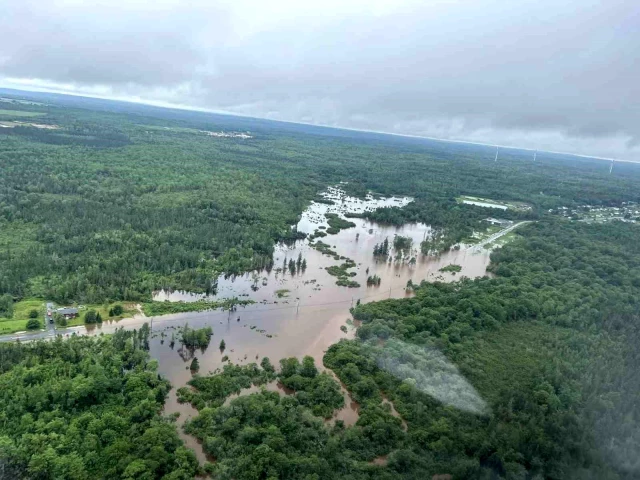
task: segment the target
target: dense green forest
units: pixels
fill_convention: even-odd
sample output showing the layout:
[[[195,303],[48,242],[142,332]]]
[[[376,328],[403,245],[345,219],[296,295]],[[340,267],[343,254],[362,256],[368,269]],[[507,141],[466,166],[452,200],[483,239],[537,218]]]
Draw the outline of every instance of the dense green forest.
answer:
[[[116,104],[108,107],[101,103],[54,96],[55,102],[47,105],[15,105],[14,110],[40,113],[36,122],[56,129],[37,128],[26,124],[0,130],[0,290],[16,298],[37,297],[63,302],[97,303],[120,300],[149,300],[152,290],[164,287],[201,291],[214,290],[217,273],[239,273],[270,264],[275,241],[299,237],[290,228],[308,203],[329,185],[345,180],[350,194],[363,195],[370,190],[380,194],[414,195],[415,203],[404,209],[390,209],[370,214],[372,219],[393,223],[418,220],[446,229],[448,242],[468,236],[479,220],[487,215],[486,209],[456,203],[455,197],[464,194],[528,202],[535,207],[528,216],[535,218],[548,208],[579,203],[610,204],[639,199],[640,169],[624,165],[608,176],[605,162],[539,155],[536,164],[521,152],[505,153],[502,162],[494,163],[488,148],[344,132],[202,114]],[[251,138],[213,137],[205,132],[250,128]],[[20,115],[3,114],[0,120],[25,121]],[[66,106],[87,103],[87,108]]]
[[[196,378],[190,383],[196,390],[182,389],[183,401],[191,401],[201,412],[186,428],[201,439],[206,450],[218,460],[208,468],[220,479],[300,478],[395,479],[422,479],[446,473],[457,479],[627,479],[636,478],[640,428],[637,404],[640,381],[637,375],[640,303],[640,248],[636,242],[638,227],[620,222],[604,226],[547,220],[524,227],[520,239],[493,253],[492,269],[497,277],[454,283],[421,283],[413,298],[363,304],[355,308],[354,317],[362,321],[356,340],[339,342],[329,348],[323,362],[339,376],[360,406],[358,422],[352,427],[325,424],[322,420],[343,405],[334,379],[326,376],[319,392],[313,380],[320,377],[311,361],[283,360],[278,378],[295,393],[283,396],[267,391],[223,402],[232,392],[274,379],[271,365],[227,366],[221,374]],[[387,400],[392,402],[407,426],[391,412]]]
[[[419,455],[408,469],[417,479],[426,472],[449,471],[459,478],[478,478],[493,472],[508,478],[633,478],[637,471],[636,453],[640,445],[637,400],[640,384],[637,375],[640,303],[640,252],[637,241],[638,227],[621,223],[600,225],[544,221],[522,228],[522,239],[492,253],[492,268],[498,277],[450,284],[422,282],[411,299],[386,301],[359,306],[353,314],[365,323],[358,331],[359,341],[333,345],[324,360],[350,388],[367,379],[387,394],[409,426],[409,437],[399,446]],[[420,376],[442,368],[433,350],[443,353],[475,387],[488,406],[490,414],[465,413],[454,401],[462,395],[453,381],[437,384],[442,378]],[[384,347],[370,339],[384,339]],[[444,402],[433,399],[443,394]]]
[[[27,344],[0,344],[0,474],[1,478],[60,479],[78,480],[101,479],[149,479],[160,478],[178,480],[192,479],[200,468],[193,453],[184,447],[173,424],[159,415],[170,385],[157,374],[155,361],[151,361],[144,347],[148,337],[148,327],[137,332],[120,331],[109,337],[73,337],[67,340],[43,341]]]
[[[550,216],[548,209],[585,204],[612,206],[640,199],[640,168],[622,164],[609,174],[606,162],[541,153],[533,163],[528,152],[506,150],[496,163],[489,147],[390,137],[147,107],[49,96],[48,105],[18,105],[0,113],[0,122],[23,122],[0,130],[0,316],[10,319],[20,298],[103,304],[123,300],[143,301],[149,315],[184,311],[185,304],[149,303],[152,290],[163,287],[212,292],[219,273],[235,274],[270,265],[275,242],[301,238],[292,227],[305,207],[328,186],[345,180],[348,194],[411,195],[415,201],[403,208],[387,208],[365,213],[369,219],[396,225],[419,220],[433,226],[438,234],[420,248],[436,252],[468,237],[486,216],[535,221],[518,229],[515,240],[492,253],[491,278],[413,285],[415,297],[358,305],[352,315],[362,322],[355,339],[331,345],[323,359],[360,407],[356,425],[327,420],[345,405],[340,383],[329,373],[321,373],[310,358],[281,360],[277,371],[268,359],[246,366],[227,365],[214,375],[200,376],[194,359],[190,386],[178,390],[178,398],[199,408],[199,416],[185,425],[217,460],[204,466],[219,479],[385,479],[466,478],[523,480],[634,479],[640,471],[639,354],[640,250],[638,225],[627,223],[588,224]],[[0,345],[0,469],[8,478],[145,478],[193,478],[199,468],[193,454],[183,447],[173,424],[159,414],[169,387],[148,357],[149,330],[102,337]],[[494,211],[457,202],[460,194],[529,203],[528,211]],[[228,400],[241,389],[279,381],[288,394],[267,391]],[[188,331],[179,339],[192,346],[209,343],[210,335]],[[329,269],[348,286],[351,263]],[[249,132],[249,138],[211,136],[207,131]],[[328,244],[318,241],[313,247],[339,260]],[[195,308],[203,311],[222,304],[201,301]],[[334,231],[351,226],[333,217]]]

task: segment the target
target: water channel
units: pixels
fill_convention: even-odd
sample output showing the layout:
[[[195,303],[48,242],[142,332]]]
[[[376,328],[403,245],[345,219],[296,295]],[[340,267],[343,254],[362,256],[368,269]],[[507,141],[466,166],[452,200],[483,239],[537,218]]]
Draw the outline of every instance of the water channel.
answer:
[[[168,315],[151,319],[140,315],[114,323],[106,322],[91,330],[76,326],[76,333],[84,334],[108,333],[120,327],[132,329],[152,320],[151,356],[158,360],[160,374],[169,379],[173,386],[165,406],[165,414],[179,413],[178,426],[198,412],[189,405],[177,403],[175,391],[191,378],[189,367],[192,357],[177,344],[170,348],[171,334],[186,324],[195,328],[211,326],[215,334],[208,349],[195,352],[200,364],[200,374],[205,375],[223,366],[222,358],[226,355],[232,363],[247,364],[268,356],[274,365],[284,357],[312,355],[321,370],[323,354],[329,346],[343,338],[352,338],[356,331],[348,311],[359,299],[362,303],[390,298],[400,298],[410,295],[406,290],[408,280],[418,283],[423,280],[455,281],[464,276],[473,278],[485,275],[490,256],[487,251],[473,251],[465,246],[434,257],[425,257],[419,253],[420,242],[431,233],[430,227],[423,224],[411,224],[400,227],[384,226],[359,218],[349,218],[356,226],[322,238],[338,254],[351,259],[356,263],[354,280],[360,283],[361,287],[353,288],[335,286],[336,278],[328,274],[324,267],[343,263],[314,249],[306,239],[291,245],[277,245],[274,254],[274,268],[270,271],[255,272],[233,278],[219,277],[217,295],[206,298],[211,300],[234,297],[255,300],[255,304],[238,308],[236,312],[212,311]],[[339,189],[329,189],[324,196],[335,204],[314,203],[303,213],[297,227],[300,232],[311,233],[328,224],[324,213],[336,213],[343,217],[346,212],[360,213],[383,206],[403,206],[410,202],[410,198],[402,197],[357,199],[345,196]],[[412,237],[415,263],[374,260],[373,247],[387,238],[392,244],[395,234]],[[158,291],[153,300],[192,301],[206,297],[185,292]],[[345,393],[346,406],[335,417],[353,425],[357,417],[357,405]],[[292,275],[288,269],[280,270],[285,260],[298,258],[299,253],[307,261],[307,270]],[[187,446],[193,449],[201,462],[205,459],[204,453],[195,439],[178,430]],[[463,268],[458,274],[441,272],[439,268],[455,263]],[[381,279],[381,286],[367,286],[368,275],[378,275]],[[224,353],[217,347],[223,338],[226,344]],[[285,393],[276,383],[267,388]],[[348,324],[347,333],[339,328]],[[253,387],[242,394],[259,390]]]

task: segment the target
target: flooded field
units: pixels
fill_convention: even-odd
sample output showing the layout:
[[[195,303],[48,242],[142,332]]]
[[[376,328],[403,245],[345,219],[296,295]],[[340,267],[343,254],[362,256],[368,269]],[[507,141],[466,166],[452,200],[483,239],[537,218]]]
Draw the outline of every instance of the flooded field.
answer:
[[[159,360],[160,372],[168,378],[176,388],[185,384],[192,376],[187,367],[191,359],[170,348],[168,340],[175,329],[187,323],[192,327],[212,326],[214,330],[211,346],[207,350],[196,352],[203,374],[221,367],[226,354],[233,363],[244,364],[257,361],[266,355],[275,364],[282,357],[312,355],[321,369],[324,352],[333,342],[354,336],[354,327],[348,310],[358,302],[366,302],[407,296],[406,285],[409,280],[418,283],[422,280],[453,281],[464,276],[472,278],[485,275],[489,259],[488,252],[475,253],[465,247],[434,257],[425,257],[419,254],[419,243],[431,233],[430,226],[412,223],[398,228],[376,224],[359,218],[349,218],[356,226],[319,239],[339,255],[353,260],[355,276],[351,278],[361,285],[355,289],[335,285],[336,279],[325,268],[343,262],[316,250],[305,240],[290,246],[278,245],[274,254],[274,267],[270,272],[264,271],[229,278],[219,277],[217,295],[207,297],[181,292],[158,291],[154,300],[191,301],[206,298],[211,300],[233,297],[255,300],[256,304],[240,308],[235,312],[205,312],[170,315],[154,319],[152,331],[166,333],[164,342],[156,335],[151,346],[151,355]],[[345,197],[334,189],[328,196],[335,204],[314,203],[303,214],[297,226],[299,231],[310,233],[328,225],[325,213],[360,213],[383,206],[403,206],[410,202],[409,198],[366,199],[362,200]],[[373,247],[388,238],[391,243],[395,235],[410,237],[413,242],[412,250],[403,261],[381,261],[374,258]],[[332,421],[339,419],[350,425],[357,420],[358,405],[345,392],[345,406]],[[178,404],[173,389],[166,406],[167,413],[181,412],[179,423],[198,413],[191,406]],[[297,260],[300,254],[306,262],[307,269],[292,274],[287,267],[289,259]],[[458,274],[438,271],[449,264],[461,265],[462,269]],[[367,286],[367,278],[370,274],[381,277],[380,286]],[[226,349],[222,353],[217,347],[221,339],[225,339]],[[266,388],[285,394],[275,383]],[[258,386],[241,393],[260,391]],[[194,446],[194,439],[188,439],[190,446]],[[415,263],[409,263],[410,257],[415,257]],[[340,326],[348,326],[346,334]]]
[[[255,304],[239,308],[235,311],[211,311],[176,314],[153,318],[138,316],[115,323],[106,323],[86,333],[109,332],[118,327],[139,328],[146,320],[152,327],[151,356],[158,360],[160,373],[171,381],[173,387],[165,407],[166,414],[181,413],[177,424],[182,425],[187,418],[197,415],[197,411],[189,405],[177,403],[175,391],[192,377],[188,366],[194,356],[177,342],[172,349],[170,342],[171,335],[187,323],[194,328],[212,326],[214,333],[209,348],[194,352],[200,363],[200,374],[205,375],[223,366],[222,358],[226,355],[230,361],[239,364],[255,362],[266,356],[275,364],[283,357],[312,355],[321,370],[323,354],[329,346],[343,338],[353,338],[355,328],[348,310],[358,302],[367,302],[407,296],[406,286],[408,281],[452,281],[465,277],[473,278],[485,275],[490,253],[485,251],[475,252],[463,246],[436,257],[425,257],[419,253],[420,242],[431,233],[430,227],[423,224],[412,224],[399,227],[384,226],[359,218],[347,218],[357,225],[320,239],[339,255],[355,261],[353,280],[361,285],[355,288],[336,286],[336,277],[329,274],[325,268],[343,263],[315,249],[305,239],[290,246],[280,245],[275,248],[273,269],[229,278],[219,277],[217,295],[208,297],[182,292],[159,291],[155,295],[154,300],[193,301],[203,298],[216,299],[235,297],[254,300]],[[359,199],[346,197],[332,188],[326,196],[335,204],[314,203],[303,213],[297,227],[300,232],[311,233],[328,225],[325,213],[358,213],[384,206],[403,206],[410,202],[411,198]],[[395,235],[410,237],[414,243],[402,260],[376,260],[373,255],[374,246],[388,239],[391,244]],[[356,422],[358,406],[344,391],[346,407],[335,416],[349,424]],[[297,260],[300,255],[306,262],[306,269],[292,272],[287,268],[289,260]],[[196,440],[181,433],[183,439],[197,454],[202,462],[205,458]],[[380,286],[366,286],[369,275],[376,275],[381,278]],[[462,267],[459,273],[438,271],[451,263]],[[223,352],[217,347],[223,338],[227,348]],[[285,394],[284,390],[274,384],[267,387]],[[78,327],[79,333],[84,333],[84,327]],[[243,393],[260,390],[256,388]]]
[[[489,259],[488,252],[473,252],[465,247],[434,257],[425,257],[419,254],[419,244],[432,231],[428,225],[412,224],[397,228],[375,224],[359,218],[350,218],[357,226],[320,239],[338,254],[355,261],[353,279],[361,285],[355,289],[335,285],[336,279],[325,268],[344,262],[315,250],[306,239],[291,246],[280,245],[275,248],[273,269],[229,278],[219,277],[217,294],[209,297],[181,292],[157,291],[154,300],[193,301],[204,298],[212,300],[234,297],[255,300],[255,304],[239,308],[234,312],[213,311],[168,315],[153,319],[153,332],[164,331],[169,337],[172,330],[188,322],[191,327],[213,326],[214,334],[212,345],[224,338],[227,348],[223,354],[214,347],[198,354],[202,373],[220,367],[220,360],[225,354],[234,362],[243,363],[267,356],[274,362],[286,356],[312,355],[320,365],[323,353],[330,344],[346,336],[340,329],[350,318],[349,309],[359,301],[366,302],[407,296],[406,285],[409,280],[418,283],[422,280],[453,281],[464,276],[472,278],[485,275]],[[404,205],[410,201],[407,197],[365,201],[346,197],[334,205],[315,203],[304,213],[297,227],[300,231],[311,233],[321,226],[326,226],[325,213],[361,212],[382,205]],[[388,238],[391,243],[395,235],[409,236],[413,241],[412,252],[402,261],[378,261],[372,255],[374,246]],[[171,379],[188,379],[189,373],[175,359],[179,355],[170,349],[167,343],[155,345],[152,353],[160,360],[161,370]],[[292,274],[288,268],[281,268],[291,259],[295,260],[301,255],[308,267]],[[461,265],[460,273],[439,272],[441,268],[451,264]],[[367,286],[367,276],[378,275],[381,279],[380,286]],[[141,320],[135,318],[121,321],[121,325]],[[415,257],[415,263],[409,264],[408,257]],[[166,355],[174,359],[165,363]]]

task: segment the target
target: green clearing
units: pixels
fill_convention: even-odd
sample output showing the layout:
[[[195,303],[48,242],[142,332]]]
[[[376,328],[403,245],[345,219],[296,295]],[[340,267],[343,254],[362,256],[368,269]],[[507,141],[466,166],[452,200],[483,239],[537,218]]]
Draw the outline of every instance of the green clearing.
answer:
[[[112,320],[119,320],[125,318],[130,318],[139,312],[134,304],[128,304],[120,302],[114,302],[109,304],[95,304],[83,305],[79,312],[78,317],[67,320],[67,326],[72,326],[85,325],[85,319],[86,313],[90,310],[94,310],[99,313],[103,321]],[[120,305],[124,308],[122,314],[113,317],[109,316],[109,311],[116,305]]]
[[[29,319],[29,313],[33,310],[37,310],[38,314],[37,319],[43,328],[44,326],[44,302],[39,299],[26,299],[13,303],[13,314],[12,318],[6,318],[0,317],[0,334],[8,334],[26,330],[26,324]]]
[[[176,313],[211,310],[219,308],[227,308],[231,306],[246,305],[252,303],[251,301],[232,299],[216,302],[208,302],[204,301],[192,302],[147,302],[142,304],[143,313],[148,316],[158,316]],[[134,316],[139,312],[134,303],[113,302],[111,303],[79,305],[72,304],[66,305],[55,304],[57,309],[63,306],[79,307],[79,315],[66,321],[66,327],[85,325],[85,318],[88,311],[93,310],[100,315],[103,321],[116,321]],[[13,317],[9,319],[0,317],[0,333],[5,334],[26,330],[25,326],[31,310],[38,310],[38,319],[44,328],[45,301],[31,298],[13,303]],[[111,316],[109,314],[111,309],[117,305],[123,306],[122,314]]]
[[[489,249],[489,250],[501,247],[513,241],[519,237],[519,233],[515,230],[511,231],[495,240],[495,241],[491,243],[486,245],[485,248]]]
[[[25,321],[29,318],[29,314],[31,310],[38,310],[38,319],[42,320],[44,313],[45,305],[43,301],[39,299],[25,299],[18,302],[14,303],[14,307],[13,320],[25,320]]]
[[[31,299],[24,299],[14,303],[13,307],[14,309],[12,319],[0,318],[0,333],[6,334],[26,330],[26,323],[29,318],[29,314],[33,309],[38,311],[37,321],[40,321],[42,328],[44,328],[45,301],[39,299],[29,298]],[[117,320],[133,316],[137,311],[134,305],[126,305],[122,314],[114,317],[109,317],[109,310],[115,305],[121,303],[114,303],[110,304],[102,304],[84,305],[80,311],[78,317],[67,320],[67,326],[76,326],[85,324],[84,318],[88,310],[94,310],[100,314],[103,320]],[[60,308],[60,305],[55,306]]]
[[[21,117],[35,117],[45,115],[45,113],[41,112],[20,111],[18,110],[10,110],[0,109],[0,116]]]
[[[479,243],[488,238],[492,235],[499,232],[502,228],[496,225],[490,225],[484,230],[481,229],[473,232],[472,236],[469,237],[462,240],[463,243],[468,244],[472,244]]]
[[[27,320],[10,320],[0,319],[0,334],[9,334],[17,332],[26,331],[26,324]],[[38,319],[41,321],[42,323],[42,319]]]
[[[463,204],[467,202],[477,202],[481,204],[487,204],[485,205],[476,205],[486,208],[498,208],[502,210],[501,207],[505,207],[509,210],[519,211],[523,212],[531,210],[531,205],[524,202],[499,200],[463,195],[456,198],[456,201]]]

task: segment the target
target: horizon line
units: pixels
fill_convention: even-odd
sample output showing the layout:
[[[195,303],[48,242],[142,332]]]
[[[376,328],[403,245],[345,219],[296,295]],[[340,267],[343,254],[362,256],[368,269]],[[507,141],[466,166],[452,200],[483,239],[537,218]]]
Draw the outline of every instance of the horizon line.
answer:
[[[19,88],[4,86],[0,82],[0,89],[14,90],[19,92],[48,93],[77,97],[98,99],[151,106],[159,108],[210,113],[235,117],[263,120],[297,125],[301,125],[356,132],[395,136],[409,138],[431,140],[445,142],[511,149],[573,156],[604,161],[640,164],[640,160],[630,160],[618,158],[606,157],[559,151],[538,149],[509,145],[505,145],[465,140],[441,138],[422,135],[356,128],[289,120],[283,120],[244,114],[226,111],[160,101],[137,99],[133,97],[123,97],[73,92],[39,87]]]

